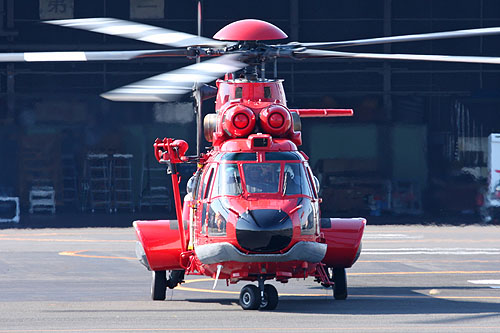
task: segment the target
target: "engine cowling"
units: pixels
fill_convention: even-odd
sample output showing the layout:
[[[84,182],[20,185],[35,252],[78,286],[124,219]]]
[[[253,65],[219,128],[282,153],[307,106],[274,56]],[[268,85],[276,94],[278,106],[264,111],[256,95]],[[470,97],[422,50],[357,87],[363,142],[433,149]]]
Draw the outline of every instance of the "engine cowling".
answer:
[[[292,123],[292,118],[291,114],[289,110],[283,106],[277,104],[273,104],[263,109],[259,114],[260,124],[264,132],[272,135],[277,137],[285,135],[291,129]]]
[[[222,128],[225,133],[229,136],[234,138],[241,137],[246,137],[252,132],[255,127],[256,122],[256,118],[254,112],[249,108],[241,104],[237,104],[230,107],[224,112],[222,122]]]

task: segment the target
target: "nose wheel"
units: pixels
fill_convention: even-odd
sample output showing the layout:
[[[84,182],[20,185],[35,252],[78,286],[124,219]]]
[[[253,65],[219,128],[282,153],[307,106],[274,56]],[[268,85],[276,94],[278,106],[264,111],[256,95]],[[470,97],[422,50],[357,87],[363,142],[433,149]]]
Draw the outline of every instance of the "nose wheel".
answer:
[[[255,285],[247,284],[249,285],[244,286],[241,290],[239,299],[240,305],[244,310],[255,310],[259,308],[261,302],[259,290]]]
[[[263,310],[273,310],[277,307],[279,299],[278,293],[276,289],[273,285],[264,285],[264,299],[261,300],[260,309]]]
[[[240,306],[245,310],[273,310],[277,307],[279,299],[278,293],[275,287],[269,284],[265,285],[263,279],[259,279],[259,287],[251,284],[245,285],[241,290],[239,300]]]

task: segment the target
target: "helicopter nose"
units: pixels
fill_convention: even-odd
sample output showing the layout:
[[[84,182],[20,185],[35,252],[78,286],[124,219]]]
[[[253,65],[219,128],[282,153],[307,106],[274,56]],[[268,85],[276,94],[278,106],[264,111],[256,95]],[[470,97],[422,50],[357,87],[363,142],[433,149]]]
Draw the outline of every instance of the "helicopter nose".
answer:
[[[241,247],[249,251],[256,252],[277,252],[287,247],[292,240],[293,228],[292,222],[288,214],[283,211],[272,209],[258,209],[256,210],[248,210],[241,215],[236,224],[236,237],[238,242]]]

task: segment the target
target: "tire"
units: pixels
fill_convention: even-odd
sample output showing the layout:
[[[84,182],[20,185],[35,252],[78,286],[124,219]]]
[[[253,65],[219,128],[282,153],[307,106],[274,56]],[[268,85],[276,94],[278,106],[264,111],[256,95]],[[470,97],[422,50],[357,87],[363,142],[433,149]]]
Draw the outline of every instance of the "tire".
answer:
[[[248,284],[241,289],[239,300],[240,306],[245,310],[255,310],[259,308],[261,301],[260,293],[258,288],[254,285]]]
[[[151,294],[152,300],[157,301],[161,301],[165,300],[166,296],[167,279],[166,278],[166,271],[153,271],[152,275]]]
[[[333,268],[333,283],[334,281],[333,292],[334,298],[337,300],[344,300],[346,299],[348,295],[347,288],[347,282],[345,268]]]
[[[276,289],[273,285],[267,284],[264,287],[264,295],[265,301],[260,303],[260,309],[263,310],[273,310],[277,307],[279,299],[278,293]]]
[[[492,221],[493,219],[493,217],[490,210],[486,206],[485,208],[484,206],[479,208],[479,216],[482,222],[484,223],[488,223]]]
[[[174,270],[172,271],[168,271],[168,277],[166,281],[166,286],[171,289],[173,289],[179,284],[183,282],[185,270]]]

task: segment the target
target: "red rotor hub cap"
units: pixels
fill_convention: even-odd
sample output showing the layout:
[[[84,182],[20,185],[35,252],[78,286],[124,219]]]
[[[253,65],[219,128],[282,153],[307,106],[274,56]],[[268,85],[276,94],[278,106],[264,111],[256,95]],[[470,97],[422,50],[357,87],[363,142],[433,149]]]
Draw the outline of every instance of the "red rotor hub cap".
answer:
[[[246,19],[231,23],[220,30],[212,37],[217,40],[240,41],[269,40],[284,39],[288,37],[281,29],[270,23],[261,20],[251,19]]]

